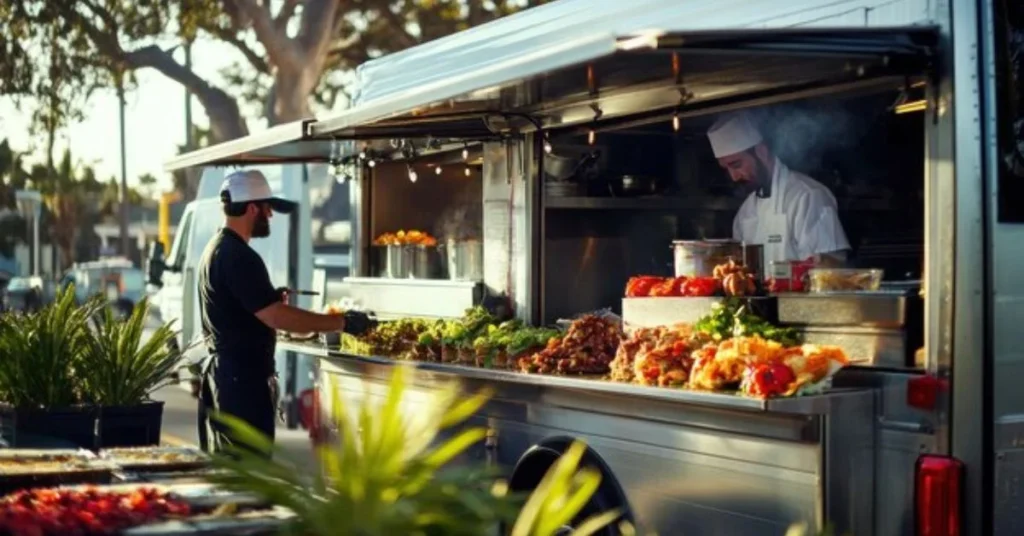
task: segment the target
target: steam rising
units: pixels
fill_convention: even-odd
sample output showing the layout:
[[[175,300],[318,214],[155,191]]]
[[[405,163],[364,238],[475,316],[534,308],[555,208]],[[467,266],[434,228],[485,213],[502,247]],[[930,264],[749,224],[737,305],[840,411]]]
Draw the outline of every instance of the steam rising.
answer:
[[[844,107],[842,103],[832,101],[809,106],[805,102],[800,105],[785,105],[751,111],[753,118],[775,154],[786,164],[795,168],[808,171],[821,169],[826,163],[829,156],[856,151],[878,116],[864,113],[865,107]],[[882,112],[886,112],[886,104],[881,104],[878,108]]]
[[[482,205],[480,192],[472,188],[462,190],[450,208],[443,213],[438,222],[436,230],[438,236],[442,241],[453,240],[460,241],[473,239],[477,240],[482,239]]]

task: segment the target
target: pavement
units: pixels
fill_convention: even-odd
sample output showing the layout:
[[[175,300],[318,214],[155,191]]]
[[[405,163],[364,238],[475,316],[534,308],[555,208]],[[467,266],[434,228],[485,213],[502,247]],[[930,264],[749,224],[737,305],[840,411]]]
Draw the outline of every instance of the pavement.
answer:
[[[197,401],[192,395],[187,383],[166,387],[154,393],[151,398],[165,402],[161,434],[162,443],[175,446],[198,446]],[[302,429],[290,430],[279,422],[276,432],[275,443],[279,450],[280,456],[294,463],[304,472],[311,475],[318,469],[308,432]]]
[[[186,387],[170,386],[153,393],[153,398],[165,402],[161,434],[162,444],[174,446],[198,446],[197,402]],[[318,469],[307,430],[289,430],[280,424],[276,432],[275,444],[282,458],[294,463],[305,473],[311,475]]]

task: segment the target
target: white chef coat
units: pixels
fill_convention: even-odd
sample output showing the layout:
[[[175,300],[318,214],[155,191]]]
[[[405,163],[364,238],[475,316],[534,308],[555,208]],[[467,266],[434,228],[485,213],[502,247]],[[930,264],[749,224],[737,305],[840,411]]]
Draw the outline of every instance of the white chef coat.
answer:
[[[750,194],[741,206],[734,219],[733,228],[733,238],[747,243],[764,245],[764,259],[766,264],[772,261],[794,261],[805,260],[813,256],[851,249],[838,217],[838,206],[835,198],[828,188],[807,176],[791,170],[776,157],[770,195],[767,199],[760,199],[755,193]]]

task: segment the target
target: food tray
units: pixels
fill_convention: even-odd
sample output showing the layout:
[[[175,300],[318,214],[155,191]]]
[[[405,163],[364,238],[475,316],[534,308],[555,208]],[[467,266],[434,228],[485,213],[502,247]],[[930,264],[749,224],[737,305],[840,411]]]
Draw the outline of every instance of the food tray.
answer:
[[[111,462],[125,471],[140,472],[147,472],[156,471],[163,472],[186,471],[206,468],[210,466],[211,460],[206,454],[196,449],[181,447],[136,447],[132,448],[123,448],[105,449],[100,452],[100,458]]]
[[[813,293],[871,291],[879,290],[884,271],[877,269],[850,269],[828,268],[813,268],[808,271],[809,285],[809,291]]]
[[[239,514],[228,517],[199,516],[182,520],[174,520],[137,527],[122,532],[122,536],[191,536],[202,534],[235,535],[257,536],[277,534],[283,525],[294,518],[294,513],[282,507],[274,507],[269,509]]]
[[[91,452],[83,450],[70,450],[2,449],[0,453],[0,494],[6,494],[20,489],[82,483],[99,484],[109,483],[117,467],[112,463],[98,459]]]

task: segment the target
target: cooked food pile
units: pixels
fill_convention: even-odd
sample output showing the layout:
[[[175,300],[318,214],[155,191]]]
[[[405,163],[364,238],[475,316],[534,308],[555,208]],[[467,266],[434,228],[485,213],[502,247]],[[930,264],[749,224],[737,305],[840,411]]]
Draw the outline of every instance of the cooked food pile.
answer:
[[[447,320],[406,319],[383,323],[361,338],[343,338],[343,349],[355,354],[513,370],[528,373],[571,375],[604,375],[614,381],[636,383],[642,385],[716,391],[738,391],[754,397],[790,396],[823,387],[835,372],[849,361],[840,348],[802,344],[797,330],[779,327],[748,311],[742,300],[729,298],[693,324],[638,329],[626,338],[617,320],[589,314],[573,321],[564,332],[556,329],[528,327],[518,320],[499,320],[480,306],[467,310],[462,318]],[[736,265],[726,264],[718,275],[734,284],[747,284],[749,274]]]
[[[394,233],[384,233],[380,235],[374,240],[373,245],[382,246],[403,246],[412,245],[433,246],[437,246],[437,239],[428,233],[423,231],[415,230],[400,230]]]
[[[159,520],[190,515],[188,505],[154,489],[143,488],[129,492],[101,491],[97,489],[72,490],[52,489],[38,489],[18,492],[0,499],[0,533],[7,534],[47,536],[118,534],[122,530]]]
[[[526,372],[572,374],[605,374],[609,372],[611,363],[614,358],[622,336],[621,330],[617,323],[594,315],[588,315],[573,321],[564,336],[550,339],[546,347],[541,351],[519,358],[519,369]]]

